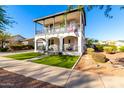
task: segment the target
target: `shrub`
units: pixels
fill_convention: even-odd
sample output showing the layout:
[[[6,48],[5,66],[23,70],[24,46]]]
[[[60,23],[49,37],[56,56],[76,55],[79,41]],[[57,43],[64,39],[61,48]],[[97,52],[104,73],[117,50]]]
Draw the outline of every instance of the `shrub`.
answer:
[[[14,50],[26,50],[35,48],[31,45],[14,45],[9,47],[11,48],[9,49]]]
[[[105,46],[104,48],[104,52],[111,54],[116,53],[117,49],[117,47],[115,46]]]
[[[113,45],[108,45],[113,48],[113,50],[117,51],[115,50],[117,50],[117,46]]]
[[[26,49],[34,49],[34,46],[32,45],[23,45],[23,46],[28,48]]]
[[[103,52],[103,49],[104,45],[96,45],[96,46],[95,50],[99,52]]]
[[[107,59],[105,55],[103,54],[96,53],[92,53],[92,57],[96,62],[100,62],[103,63],[107,62]]]
[[[124,46],[122,46],[118,49],[122,52],[124,52]]]
[[[41,50],[45,51],[45,47],[46,46],[42,45],[37,48],[40,50]]]
[[[0,52],[7,52],[8,50],[8,48],[0,48]]]
[[[92,48],[87,48],[87,52],[88,54],[92,54],[94,51],[94,49]]]

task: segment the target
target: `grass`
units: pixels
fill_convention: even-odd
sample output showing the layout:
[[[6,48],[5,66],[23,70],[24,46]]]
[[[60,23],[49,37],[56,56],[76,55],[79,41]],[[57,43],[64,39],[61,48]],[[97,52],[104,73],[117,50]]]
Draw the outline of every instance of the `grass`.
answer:
[[[41,59],[35,60],[32,61],[36,63],[43,64],[53,66],[63,67],[66,68],[70,68],[74,65],[77,60],[79,56],[74,56],[60,55],[50,55],[52,56],[48,56]]]
[[[37,57],[43,55],[40,53],[31,52],[27,53],[24,53],[11,55],[6,56],[4,57],[12,58],[18,60],[23,60],[32,58]]]

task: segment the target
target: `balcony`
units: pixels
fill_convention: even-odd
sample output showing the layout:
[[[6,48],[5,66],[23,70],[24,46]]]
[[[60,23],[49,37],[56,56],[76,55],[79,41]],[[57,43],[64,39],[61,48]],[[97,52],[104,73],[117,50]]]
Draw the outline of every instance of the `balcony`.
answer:
[[[37,30],[35,34],[38,35],[43,35],[47,34],[45,35],[50,34],[55,34],[66,33],[70,33],[74,32],[74,33],[78,31],[79,31],[80,27],[79,29],[79,25],[78,27],[76,26],[71,26],[73,27],[68,26],[67,28],[63,27],[59,27],[49,28],[45,28],[41,30]]]

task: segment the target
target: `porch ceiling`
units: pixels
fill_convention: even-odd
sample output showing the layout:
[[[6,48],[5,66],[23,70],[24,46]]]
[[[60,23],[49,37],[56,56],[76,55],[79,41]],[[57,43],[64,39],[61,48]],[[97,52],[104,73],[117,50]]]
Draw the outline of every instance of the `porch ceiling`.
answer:
[[[55,19],[55,25],[59,23],[63,23],[64,21],[64,19],[65,15],[63,13],[62,15],[56,16],[42,20],[37,21],[37,23],[44,24],[46,26],[50,25],[48,24],[53,24],[53,23]],[[80,21],[80,12],[78,11],[74,11],[76,12],[67,13],[67,22],[71,20],[76,20],[78,24]]]

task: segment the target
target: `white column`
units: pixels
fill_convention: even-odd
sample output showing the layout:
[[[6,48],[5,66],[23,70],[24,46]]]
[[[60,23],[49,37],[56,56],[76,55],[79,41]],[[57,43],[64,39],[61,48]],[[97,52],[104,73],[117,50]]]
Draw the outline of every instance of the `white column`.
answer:
[[[59,40],[60,41],[59,48],[60,52],[63,52],[63,37],[60,37]]]
[[[37,41],[35,37],[34,48],[34,52],[37,52]]]
[[[63,17],[65,17],[65,31],[67,31],[67,14]]]
[[[53,33],[55,33],[55,18],[53,18]]]
[[[46,39],[46,51],[48,51],[48,45],[49,41],[50,40]]]
[[[35,23],[34,26],[35,33],[34,36],[35,36],[34,40],[35,38],[34,43],[34,52],[37,52],[37,44],[36,40],[37,42],[36,37],[37,25],[37,23]]]
[[[82,31],[83,33],[83,29],[82,16],[82,11],[80,11],[80,31],[77,33],[79,33],[78,42],[78,51],[81,55],[83,52],[83,35]]]

